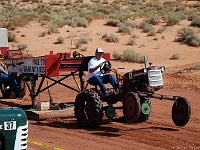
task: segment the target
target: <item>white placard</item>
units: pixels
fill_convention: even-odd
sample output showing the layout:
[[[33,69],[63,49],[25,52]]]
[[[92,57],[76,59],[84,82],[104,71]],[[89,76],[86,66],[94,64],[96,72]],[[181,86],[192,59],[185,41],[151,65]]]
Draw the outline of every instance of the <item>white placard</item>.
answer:
[[[16,121],[7,121],[5,122],[4,123],[4,130],[16,130]]]

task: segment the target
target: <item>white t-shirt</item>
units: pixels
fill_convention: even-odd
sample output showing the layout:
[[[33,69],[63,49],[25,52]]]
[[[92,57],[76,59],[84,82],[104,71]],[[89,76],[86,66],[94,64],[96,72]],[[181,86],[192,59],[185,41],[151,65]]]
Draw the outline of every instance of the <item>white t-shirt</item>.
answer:
[[[102,76],[104,75],[100,72],[100,67],[92,73],[89,72],[89,69],[93,68],[97,66],[101,63],[107,61],[103,58],[102,57],[99,61],[96,57],[93,57],[88,63],[88,79],[89,79],[93,76],[95,75]]]

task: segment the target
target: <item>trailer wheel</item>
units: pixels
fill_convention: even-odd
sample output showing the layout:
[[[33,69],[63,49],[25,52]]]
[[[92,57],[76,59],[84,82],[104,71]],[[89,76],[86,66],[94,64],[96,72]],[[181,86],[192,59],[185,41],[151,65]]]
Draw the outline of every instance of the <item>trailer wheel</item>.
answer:
[[[97,93],[93,92],[89,92],[87,93],[79,93],[76,98],[75,103],[75,116],[77,120],[77,122],[80,126],[92,128],[96,128],[100,126],[102,120],[103,112],[103,108],[102,103]]]
[[[123,102],[122,100],[123,106],[123,113],[126,121],[130,123],[134,123],[137,122],[138,119],[140,115],[141,109],[139,98],[137,94],[133,92],[128,92],[125,96]]]
[[[138,122],[145,122],[150,117],[151,109],[151,103],[150,99],[145,97],[141,97],[140,99],[141,109],[140,115],[138,119]]]
[[[175,125],[180,126],[185,126],[188,122],[190,118],[191,111],[191,107],[189,102],[186,98],[182,97],[178,97],[174,103],[172,109],[172,119],[175,124]]]

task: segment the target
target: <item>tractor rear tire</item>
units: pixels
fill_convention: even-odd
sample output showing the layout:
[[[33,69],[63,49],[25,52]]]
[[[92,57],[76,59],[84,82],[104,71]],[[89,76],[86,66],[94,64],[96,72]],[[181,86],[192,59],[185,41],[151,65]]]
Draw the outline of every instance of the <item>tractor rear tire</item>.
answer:
[[[172,109],[172,119],[175,124],[175,125],[180,126],[185,126],[188,122],[190,118],[191,112],[191,107],[189,102],[186,98],[182,97],[178,97],[174,103]]]
[[[137,122],[140,115],[141,109],[140,100],[137,93],[132,92],[128,92],[125,96],[123,102],[122,100],[123,106],[123,112],[125,120],[129,123],[133,123]]]
[[[141,110],[140,115],[137,122],[139,123],[144,122],[150,117],[151,107],[151,102],[149,98],[142,97],[140,98]],[[145,107],[147,108],[144,108]],[[145,109],[147,110],[144,110]]]
[[[95,92],[88,92],[86,93],[82,92],[77,95],[75,102],[75,116],[77,120],[77,123],[81,126],[89,128],[96,128],[100,127],[101,121],[102,123],[103,111],[103,107],[102,102],[99,97],[97,93]]]

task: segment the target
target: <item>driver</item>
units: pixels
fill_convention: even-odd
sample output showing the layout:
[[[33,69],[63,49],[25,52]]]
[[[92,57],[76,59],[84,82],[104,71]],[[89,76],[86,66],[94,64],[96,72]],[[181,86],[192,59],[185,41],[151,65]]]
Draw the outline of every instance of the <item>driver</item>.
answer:
[[[109,96],[110,95],[110,91],[106,88],[104,84],[109,83],[112,85],[115,90],[116,94],[120,93],[119,92],[119,85],[115,78],[112,74],[105,74],[101,73],[100,68],[106,60],[103,58],[102,57],[103,53],[104,53],[102,49],[101,48],[97,48],[95,52],[95,57],[92,58],[88,63],[88,82],[92,84],[95,84],[99,86],[102,92],[105,96]]]
[[[16,98],[20,93],[20,88],[17,82],[14,77],[8,74],[8,69],[6,64],[4,64],[1,60],[0,62],[0,80],[6,81],[9,86],[10,90],[12,91],[10,97],[11,98]]]

